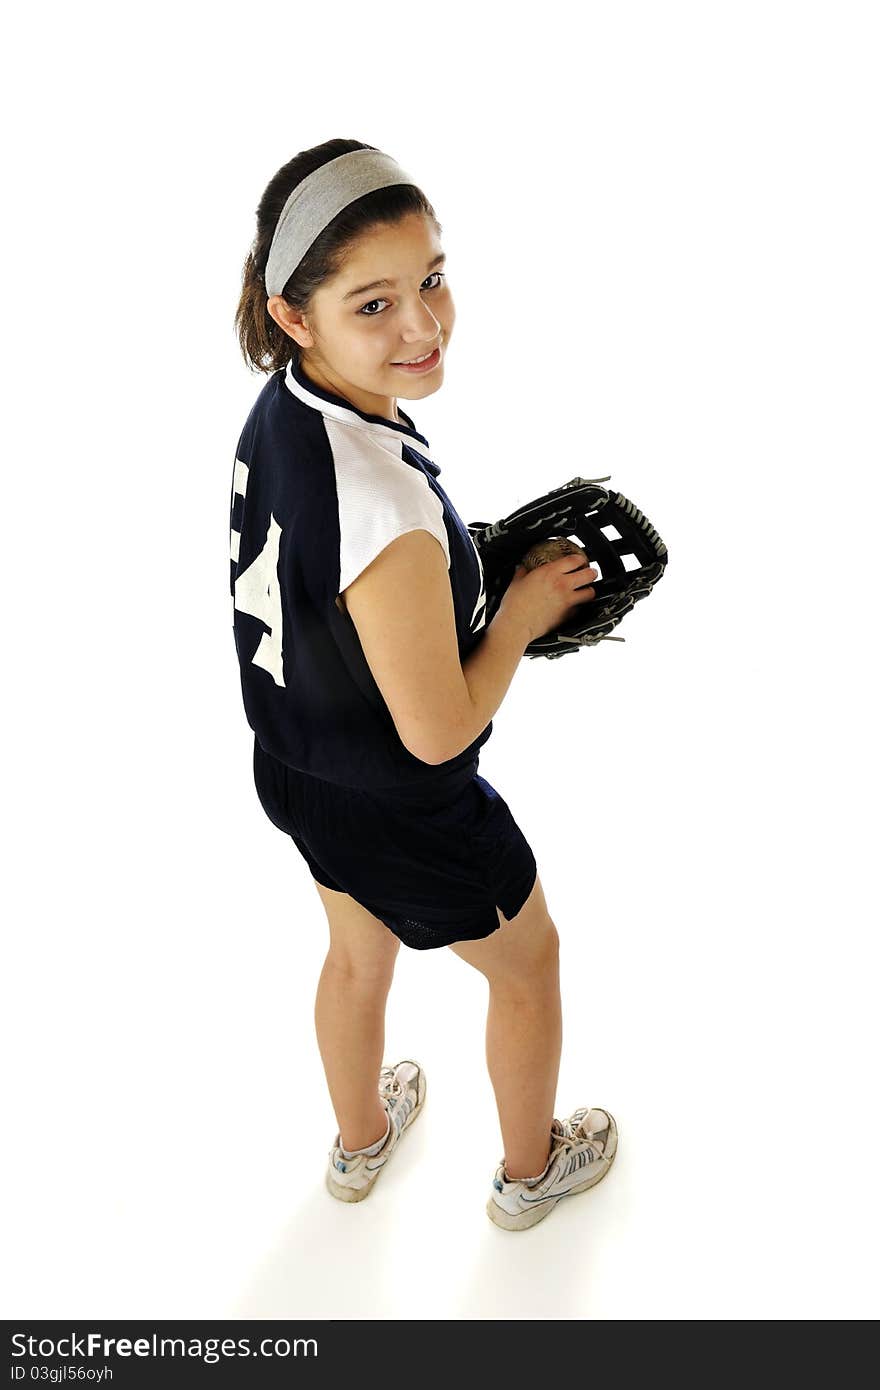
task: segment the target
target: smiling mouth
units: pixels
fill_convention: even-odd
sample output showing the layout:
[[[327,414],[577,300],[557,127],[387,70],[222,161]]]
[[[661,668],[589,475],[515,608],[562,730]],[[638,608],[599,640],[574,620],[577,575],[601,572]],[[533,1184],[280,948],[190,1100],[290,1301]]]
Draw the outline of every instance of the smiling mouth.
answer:
[[[415,358],[397,361],[392,365],[417,365],[431,357],[439,350],[439,344],[427,352]]]

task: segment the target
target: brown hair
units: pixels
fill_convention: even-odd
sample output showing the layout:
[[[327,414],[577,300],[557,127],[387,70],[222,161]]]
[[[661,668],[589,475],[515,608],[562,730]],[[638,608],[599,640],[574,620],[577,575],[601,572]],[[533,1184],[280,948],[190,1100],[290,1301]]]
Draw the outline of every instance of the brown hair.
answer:
[[[257,210],[257,231],[243,268],[241,294],[234,322],[242,354],[252,370],[269,374],[286,366],[292,358],[299,362],[302,349],[272,317],[267,308],[268,297],[264,277],[272,237],[287,198],[306,176],[332,159],[352,150],[377,148],[355,140],[332,139],[297,154],[274,175],[262,195]],[[309,309],[312,296],[322,283],[337,273],[360,235],[380,224],[393,224],[413,213],[424,213],[433,220],[438,232],[443,232],[430,203],[417,185],[391,185],[362,196],[341,211],[318,236],[286,283],[281,297],[291,306],[303,314]]]

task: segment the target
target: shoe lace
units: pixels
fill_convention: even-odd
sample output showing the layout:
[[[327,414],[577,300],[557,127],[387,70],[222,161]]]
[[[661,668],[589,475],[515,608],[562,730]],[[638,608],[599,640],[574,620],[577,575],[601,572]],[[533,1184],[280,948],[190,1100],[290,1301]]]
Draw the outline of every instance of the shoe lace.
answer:
[[[555,1118],[551,1130],[551,1140],[548,1167],[560,1153],[567,1152],[585,1143],[592,1148],[597,1158],[601,1157],[604,1147],[598,1137],[602,1131],[581,1127],[581,1122],[589,1112],[590,1107],[579,1107],[572,1115],[561,1120]]]
[[[580,1126],[582,1121],[590,1111],[590,1107],[579,1107],[571,1115],[561,1122],[568,1132],[572,1133]],[[592,1138],[594,1131],[591,1130],[587,1131],[580,1131],[585,1134],[588,1138]]]
[[[379,1093],[385,1099],[390,1100],[397,1099],[403,1096],[404,1090],[402,1083],[394,1078],[392,1068],[383,1068],[380,1072],[380,1080]]]
[[[545,1175],[549,1172],[558,1157],[570,1151],[576,1146],[584,1142],[580,1135],[574,1133],[578,1121],[574,1116],[569,1119],[561,1120],[554,1117],[551,1125],[549,1154],[545,1168]],[[508,1181],[520,1181],[520,1179],[508,1179]],[[504,1164],[506,1173],[506,1160],[501,1160]],[[571,1123],[571,1119],[575,1119],[575,1124]],[[581,1116],[588,1111],[583,1110]]]

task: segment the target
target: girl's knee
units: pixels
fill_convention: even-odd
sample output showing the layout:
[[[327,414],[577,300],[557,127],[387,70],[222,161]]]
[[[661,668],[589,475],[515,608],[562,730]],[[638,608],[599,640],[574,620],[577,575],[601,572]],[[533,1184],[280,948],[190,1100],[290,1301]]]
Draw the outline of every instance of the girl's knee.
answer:
[[[353,952],[344,945],[333,943],[329,948],[325,962],[325,968],[334,971],[347,983],[355,987],[360,986],[367,988],[390,988],[393,977],[397,953],[396,949],[392,954],[369,955]]]
[[[390,984],[400,946],[400,940],[377,918],[350,896],[327,889],[315,882],[327,915],[330,937],[327,961],[330,968],[351,979],[377,983],[384,981]]]
[[[517,918],[518,928],[513,931],[513,922],[501,926],[488,937],[477,941],[456,943],[450,948],[485,976],[491,986],[503,986],[525,993],[533,992],[534,986],[556,980],[559,970],[560,938],[555,924],[548,915],[543,915],[530,923],[526,930]]]
[[[520,977],[525,973],[533,977],[543,978],[553,975],[559,971],[560,939],[556,926],[548,916],[546,923],[534,935],[527,947],[520,952],[520,957],[516,964],[515,974]]]

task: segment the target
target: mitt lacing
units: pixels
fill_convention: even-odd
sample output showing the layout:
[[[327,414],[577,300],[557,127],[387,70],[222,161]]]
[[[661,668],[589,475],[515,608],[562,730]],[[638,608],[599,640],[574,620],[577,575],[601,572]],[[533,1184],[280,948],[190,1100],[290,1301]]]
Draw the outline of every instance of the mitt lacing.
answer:
[[[567,642],[579,645],[592,645],[601,640],[611,640],[624,642],[626,638],[608,635],[564,636],[557,634],[556,641]],[[576,477],[563,487],[570,488],[591,483],[600,483],[610,480],[611,474],[603,477],[593,478]]]

